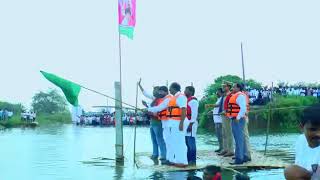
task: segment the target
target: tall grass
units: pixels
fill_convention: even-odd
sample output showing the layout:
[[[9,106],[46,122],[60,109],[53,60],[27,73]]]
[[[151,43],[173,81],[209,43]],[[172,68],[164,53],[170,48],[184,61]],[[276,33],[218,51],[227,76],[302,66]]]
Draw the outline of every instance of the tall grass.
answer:
[[[72,123],[71,116],[72,115],[68,112],[62,112],[64,113],[47,114],[41,114],[37,116],[36,121],[39,122],[39,125],[50,124],[55,123],[59,123],[68,124]]]

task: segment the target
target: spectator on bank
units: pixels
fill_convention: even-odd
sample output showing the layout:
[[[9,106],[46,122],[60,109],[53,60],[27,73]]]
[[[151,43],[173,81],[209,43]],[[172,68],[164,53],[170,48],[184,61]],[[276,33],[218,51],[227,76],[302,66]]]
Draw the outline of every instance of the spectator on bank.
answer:
[[[8,110],[6,109],[4,109],[3,114],[3,120],[7,121],[8,119]]]

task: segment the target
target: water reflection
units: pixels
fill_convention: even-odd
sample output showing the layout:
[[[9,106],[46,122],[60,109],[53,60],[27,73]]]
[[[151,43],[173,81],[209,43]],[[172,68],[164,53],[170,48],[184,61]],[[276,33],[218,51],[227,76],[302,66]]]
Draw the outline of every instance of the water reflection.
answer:
[[[202,177],[202,171],[174,172],[155,172],[149,169],[139,169],[134,167],[133,158],[133,129],[128,127],[124,129],[125,155],[126,159],[124,164],[116,163],[114,159],[115,151],[115,131],[113,128],[85,127],[78,127],[70,125],[55,125],[33,129],[8,129],[0,132],[0,165],[1,179],[7,179],[11,180],[22,179],[30,179],[34,180],[43,179],[77,179],[81,180],[102,179],[114,179],[118,180],[127,179],[185,179],[190,176],[195,176]],[[268,156],[275,156],[292,163],[294,159],[294,149],[295,139],[299,134],[274,133],[269,136],[270,141],[268,149]],[[148,128],[137,128],[137,152],[151,152],[152,148]],[[262,170],[245,172],[253,179],[275,179],[279,180],[284,179],[282,169],[274,170]],[[197,145],[199,150],[206,150],[215,149],[217,145],[216,140],[212,132],[203,132],[198,136]],[[255,149],[263,152],[264,148],[265,138],[264,134],[256,134],[251,137],[250,142]],[[223,179],[232,179],[234,173],[229,171],[222,171]],[[155,161],[154,164],[159,166],[159,162]],[[19,168],[19,173],[15,172]]]
[[[123,177],[124,169],[124,162],[118,161],[116,161],[115,172],[115,174],[114,179],[116,180],[120,180],[124,179],[121,177]]]

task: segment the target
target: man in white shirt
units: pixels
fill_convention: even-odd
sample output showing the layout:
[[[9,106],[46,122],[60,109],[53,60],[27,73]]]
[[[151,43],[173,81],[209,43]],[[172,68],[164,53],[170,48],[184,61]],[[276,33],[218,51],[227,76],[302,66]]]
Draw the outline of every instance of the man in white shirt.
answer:
[[[285,176],[287,180],[303,179],[320,179],[320,104],[311,106],[305,109],[303,113],[303,117],[300,123],[301,128],[304,134],[299,137],[297,141],[296,146],[295,165],[290,166],[286,168],[285,172]]]
[[[216,94],[218,98],[214,106],[213,113],[213,118],[215,126],[215,131],[218,141],[219,145],[219,149],[214,152],[221,153],[219,152],[223,151],[223,138],[222,133],[222,116],[223,115],[219,114],[223,112],[223,104],[224,104],[223,92],[222,88],[219,88]]]
[[[169,102],[165,101],[158,106],[149,108],[148,109],[149,112],[156,113],[161,111],[167,109],[168,122],[167,126],[170,131],[169,132],[166,143],[170,143],[167,147],[167,160],[177,167],[185,167],[188,165],[187,152],[187,147],[185,142],[185,138],[186,128],[185,129],[186,116],[187,100],[186,96],[181,93],[181,86],[177,83],[172,83],[170,87],[170,92],[172,96]]]
[[[80,124],[80,117],[82,114],[82,110],[81,106],[73,106],[72,109],[72,119],[73,123],[78,124]]]
[[[186,86],[184,93],[188,99],[187,100],[187,119],[185,124],[189,124],[187,128],[186,139],[186,143],[188,151],[187,152],[188,164],[191,165],[196,165],[196,158],[197,160],[196,151],[196,136],[198,125],[198,120],[197,122],[198,114],[199,103],[196,97],[194,97],[195,92],[195,88],[192,86],[188,86],[187,88]]]

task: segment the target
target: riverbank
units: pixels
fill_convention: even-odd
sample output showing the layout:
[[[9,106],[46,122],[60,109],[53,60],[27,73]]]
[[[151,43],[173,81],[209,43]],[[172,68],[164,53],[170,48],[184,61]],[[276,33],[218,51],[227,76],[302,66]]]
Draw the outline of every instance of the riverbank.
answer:
[[[71,124],[72,122],[70,113],[65,112],[67,113],[48,114],[41,114],[37,116],[36,121],[40,126],[43,125],[59,123],[64,124]],[[33,127],[36,125],[25,121],[21,120],[20,116],[16,115],[6,121],[1,121],[0,124],[0,130],[2,125],[3,128],[10,128],[29,127]]]
[[[305,97],[297,96],[283,96],[275,95],[273,102],[269,102],[269,103],[263,106],[255,106],[251,107],[251,111],[249,114],[250,123],[249,128],[254,129],[261,129],[266,128],[269,116],[270,110],[270,106],[272,109],[271,114],[270,129],[280,129],[286,132],[294,132],[299,126],[299,120],[301,119],[303,110],[305,109],[305,107],[313,105],[320,102],[317,98],[310,96]],[[208,112],[213,109],[206,109],[205,106],[207,104],[213,104],[217,98],[214,95],[213,98],[208,98],[200,101],[199,113],[200,123],[200,127],[207,129],[213,129],[213,120],[212,113]]]

